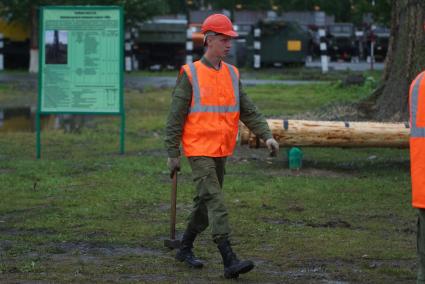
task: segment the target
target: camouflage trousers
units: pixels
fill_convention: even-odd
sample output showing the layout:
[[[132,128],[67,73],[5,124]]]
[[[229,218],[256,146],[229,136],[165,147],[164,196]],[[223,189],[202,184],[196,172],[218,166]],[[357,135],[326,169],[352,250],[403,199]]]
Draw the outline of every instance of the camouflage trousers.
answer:
[[[225,170],[226,157],[217,158],[201,156],[196,156],[188,158],[192,171],[193,180],[196,186],[196,191],[193,200],[194,202],[192,211],[188,218],[188,230],[198,234],[204,231],[210,224],[213,240],[217,242],[229,237],[230,229],[228,219],[228,213],[224,203],[224,198],[222,189]]]
[[[425,284],[425,209],[418,209],[417,235],[417,244],[418,264],[418,268],[417,283],[424,284]]]

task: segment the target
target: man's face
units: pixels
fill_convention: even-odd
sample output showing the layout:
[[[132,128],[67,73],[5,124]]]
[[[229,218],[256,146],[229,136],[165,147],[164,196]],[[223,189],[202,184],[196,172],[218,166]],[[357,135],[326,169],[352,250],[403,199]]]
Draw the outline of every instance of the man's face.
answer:
[[[208,44],[208,49],[210,53],[218,57],[223,58],[227,56],[229,54],[232,43],[232,37],[220,34],[216,35],[214,35],[208,36],[207,40]]]

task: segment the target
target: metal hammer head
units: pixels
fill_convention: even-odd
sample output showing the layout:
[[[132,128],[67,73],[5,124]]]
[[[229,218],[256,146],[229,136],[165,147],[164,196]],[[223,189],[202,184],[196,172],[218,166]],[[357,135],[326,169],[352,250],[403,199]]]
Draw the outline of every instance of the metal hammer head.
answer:
[[[180,242],[181,244],[180,240],[174,239],[165,239],[164,242],[164,246],[170,249],[176,249],[180,248]]]

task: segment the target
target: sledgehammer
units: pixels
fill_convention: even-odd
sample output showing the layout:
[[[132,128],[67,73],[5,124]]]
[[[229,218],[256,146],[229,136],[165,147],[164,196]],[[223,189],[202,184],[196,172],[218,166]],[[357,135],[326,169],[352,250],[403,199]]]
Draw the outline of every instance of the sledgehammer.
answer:
[[[175,249],[180,247],[180,240],[176,240],[175,237],[176,215],[176,206],[177,184],[177,170],[175,170],[169,175],[172,179],[171,200],[170,221],[170,239],[168,239],[164,240],[164,246],[170,249]]]

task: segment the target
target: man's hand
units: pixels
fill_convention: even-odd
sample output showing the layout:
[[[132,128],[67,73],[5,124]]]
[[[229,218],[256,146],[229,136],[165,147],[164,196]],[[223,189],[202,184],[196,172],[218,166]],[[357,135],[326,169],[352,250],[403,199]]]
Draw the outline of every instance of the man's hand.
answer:
[[[266,142],[267,148],[268,148],[270,152],[270,156],[274,156],[273,157],[277,156],[279,149],[279,145],[277,141],[273,138],[268,138]]]
[[[167,160],[167,165],[172,175],[175,171],[180,171],[180,157],[172,158],[169,157]]]

